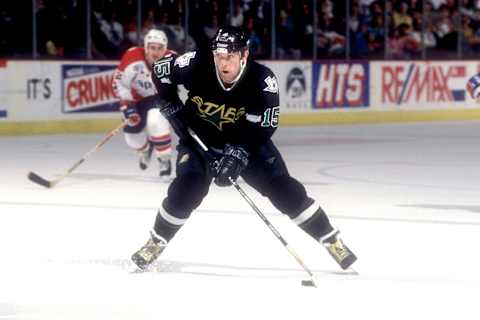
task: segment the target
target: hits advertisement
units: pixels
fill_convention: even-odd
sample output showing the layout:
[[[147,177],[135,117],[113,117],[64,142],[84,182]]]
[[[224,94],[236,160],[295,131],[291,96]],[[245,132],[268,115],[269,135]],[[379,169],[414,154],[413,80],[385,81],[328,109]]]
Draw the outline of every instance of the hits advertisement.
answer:
[[[369,66],[368,62],[348,62],[340,61],[338,62],[314,63],[313,68],[313,89],[312,104],[315,109],[342,108],[348,108],[369,107]]]

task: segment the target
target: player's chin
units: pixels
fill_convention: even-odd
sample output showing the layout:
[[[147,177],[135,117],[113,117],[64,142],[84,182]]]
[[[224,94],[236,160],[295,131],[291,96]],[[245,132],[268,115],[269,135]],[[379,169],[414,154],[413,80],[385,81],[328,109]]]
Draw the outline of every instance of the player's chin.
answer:
[[[222,74],[221,78],[223,82],[227,83],[231,83],[234,79],[235,78],[231,76],[230,73],[222,73]]]

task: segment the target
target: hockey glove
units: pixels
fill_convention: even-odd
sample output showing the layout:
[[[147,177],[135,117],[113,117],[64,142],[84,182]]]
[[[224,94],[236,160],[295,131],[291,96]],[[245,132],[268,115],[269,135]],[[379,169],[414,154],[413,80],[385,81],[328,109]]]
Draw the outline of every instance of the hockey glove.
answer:
[[[141,118],[136,107],[134,102],[130,101],[122,101],[120,105],[120,110],[123,114],[123,118],[127,121],[127,125],[133,127],[137,125],[141,122]]]
[[[227,144],[224,149],[223,154],[219,162],[217,174],[214,181],[215,184],[222,187],[231,185],[230,178],[235,181],[239,176],[242,171],[248,164],[248,159],[249,155],[247,151],[241,147]]]

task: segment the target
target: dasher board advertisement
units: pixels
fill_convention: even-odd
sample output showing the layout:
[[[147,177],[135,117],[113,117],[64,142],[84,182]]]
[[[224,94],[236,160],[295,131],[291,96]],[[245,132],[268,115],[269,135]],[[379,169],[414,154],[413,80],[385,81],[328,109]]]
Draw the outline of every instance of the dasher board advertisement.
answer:
[[[276,77],[278,82],[280,98],[280,107],[282,113],[301,112],[307,112],[312,110],[311,96],[312,94],[312,62],[308,61],[260,61],[260,63],[264,64],[272,70]]]
[[[448,109],[478,107],[475,101],[471,99],[466,91],[466,84],[469,78],[477,73],[479,63],[472,61],[392,61],[381,62],[371,62],[372,74],[372,87],[371,91],[372,101],[372,108],[381,109],[415,109],[422,110],[444,108]]]
[[[62,65],[62,88],[63,92],[62,97],[62,111],[66,113],[75,112],[113,112],[119,110],[119,104],[112,87],[114,73],[116,65],[101,64],[93,65],[92,64],[82,65],[75,64],[73,65]]]
[[[354,62],[340,61],[330,62],[317,62],[313,64],[313,91],[312,102],[313,108],[318,110],[338,108],[349,109],[364,108],[369,106],[369,89],[370,85],[369,62]]]

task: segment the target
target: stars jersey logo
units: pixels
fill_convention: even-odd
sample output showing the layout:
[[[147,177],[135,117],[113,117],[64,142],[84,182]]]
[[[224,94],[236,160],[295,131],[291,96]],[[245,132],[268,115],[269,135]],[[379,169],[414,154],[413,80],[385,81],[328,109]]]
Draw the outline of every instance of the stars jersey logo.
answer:
[[[219,105],[212,102],[204,101],[200,96],[196,96],[190,99],[195,103],[197,107],[197,114],[201,119],[210,123],[216,127],[219,131],[223,131],[225,124],[232,124],[236,122],[239,118],[245,114],[245,107],[238,108],[226,106],[225,104]]]

